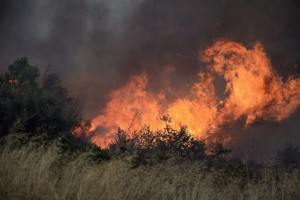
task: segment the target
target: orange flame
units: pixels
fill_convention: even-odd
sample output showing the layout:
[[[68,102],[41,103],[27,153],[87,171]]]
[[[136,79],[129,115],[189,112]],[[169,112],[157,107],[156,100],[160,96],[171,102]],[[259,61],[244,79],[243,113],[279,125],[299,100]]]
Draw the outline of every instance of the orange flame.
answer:
[[[271,120],[280,121],[286,118],[297,109],[300,104],[300,79],[290,77],[285,83],[272,67],[270,61],[267,57],[262,45],[258,42],[254,44],[252,48],[248,49],[241,44],[235,42],[234,41],[218,41],[201,53],[200,60],[207,65],[206,69],[198,73],[198,80],[193,86],[188,96],[181,98],[179,97],[171,102],[167,102],[164,92],[158,93],[154,93],[147,90],[148,79],[145,73],[138,75],[132,76],[127,84],[112,92],[108,102],[100,115],[92,121],[91,132],[95,132],[100,134],[95,134],[94,141],[98,146],[104,146],[106,142],[113,140],[116,131],[118,127],[125,130],[130,133],[141,128],[145,125],[149,125],[153,130],[163,130],[164,124],[160,119],[162,115],[166,115],[170,116],[172,120],[171,124],[174,128],[182,125],[186,125],[195,137],[207,138],[213,133],[219,130],[221,126],[235,121],[245,116],[245,127],[249,126],[257,120]],[[224,94],[226,98],[222,99],[218,98],[215,91],[215,81],[217,76],[223,77],[226,82]]]

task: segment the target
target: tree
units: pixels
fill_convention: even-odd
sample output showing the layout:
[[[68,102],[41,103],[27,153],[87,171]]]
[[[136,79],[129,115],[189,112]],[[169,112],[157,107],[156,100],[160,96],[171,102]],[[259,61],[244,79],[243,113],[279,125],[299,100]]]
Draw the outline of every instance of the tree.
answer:
[[[28,85],[33,86],[37,86],[36,79],[39,75],[39,71],[37,67],[29,65],[28,61],[26,57],[24,57],[17,59],[14,63],[14,64],[9,65],[8,70],[9,68],[9,73],[6,75],[9,77],[9,81],[16,84],[16,85],[21,86]]]
[[[32,94],[33,88],[37,89],[37,85],[35,81],[39,74],[37,68],[28,64],[27,58],[21,58],[16,60],[13,64],[8,67],[9,72],[4,74],[0,76],[0,109],[1,113],[0,124],[0,136],[9,132],[12,127],[17,127],[21,129],[25,128],[20,124],[22,123],[20,117],[21,113],[26,109],[24,101],[30,98],[28,97]]]
[[[39,75],[39,71],[37,67],[31,66],[28,62],[27,58],[21,58],[16,60],[13,64],[8,67],[8,72],[0,76],[0,110],[1,114],[0,119],[0,136],[14,132],[24,132],[34,134],[44,132],[51,136],[57,135],[70,132],[73,129],[80,126],[82,119],[78,102],[74,99],[69,97],[66,89],[61,84],[61,82],[58,76],[47,71],[44,75],[44,79],[42,87],[39,86],[36,80]]]

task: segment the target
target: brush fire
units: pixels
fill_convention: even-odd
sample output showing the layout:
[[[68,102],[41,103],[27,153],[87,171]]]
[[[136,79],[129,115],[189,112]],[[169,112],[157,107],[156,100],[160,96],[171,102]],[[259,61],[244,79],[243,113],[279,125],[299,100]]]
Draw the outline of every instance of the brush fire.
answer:
[[[290,76],[286,81],[275,71],[261,43],[257,42],[249,47],[233,41],[218,40],[206,49],[200,52],[199,59],[205,66],[197,73],[198,81],[193,84],[187,96],[180,97],[179,95],[172,101],[167,100],[165,91],[156,92],[150,91],[147,87],[148,81],[147,72],[132,76],[128,82],[124,85],[111,92],[105,107],[96,118],[92,120],[90,132],[94,134],[93,142],[100,146],[104,146],[113,140],[118,127],[124,130],[130,134],[148,124],[152,130],[162,130],[165,125],[161,118],[163,116],[169,116],[171,120],[170,125],[176,129],[183,125],[188,127],[188,129],[194,137],[206,139],[218,133],[223,126],[232,124],[239,120],[243,119],[241,125],[245,129],[250,127],[254,123],[258,121],[281,121],[289,117],[300,106],[300,78]],[[224,81],[223,99],[216,94],[216,79],[221,77]],[[230,141],[230,133],[226,138]]]

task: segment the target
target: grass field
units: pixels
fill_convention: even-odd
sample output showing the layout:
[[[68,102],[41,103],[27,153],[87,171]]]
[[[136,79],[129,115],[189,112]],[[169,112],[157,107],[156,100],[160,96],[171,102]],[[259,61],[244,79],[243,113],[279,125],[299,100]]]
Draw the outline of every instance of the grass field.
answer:
[[[130,156],[116,157],[105,161],[97,162],[92,159],[93,151],[76,151],[72,152],[63,150],[57,140],[45,143],[32,142],[22,145],[17,144],[19,140],[19,135],[11,135],[1,147],[0,158],[0,199],[124,199],[237,199],[300,199],[300,170],[267,166],[251,167],[246,164],[232,165],[225,165],[221,167],[210,167],[200,162],[194,162],[170,160],[165,162],[149,165],[142,165],[133,169]]]

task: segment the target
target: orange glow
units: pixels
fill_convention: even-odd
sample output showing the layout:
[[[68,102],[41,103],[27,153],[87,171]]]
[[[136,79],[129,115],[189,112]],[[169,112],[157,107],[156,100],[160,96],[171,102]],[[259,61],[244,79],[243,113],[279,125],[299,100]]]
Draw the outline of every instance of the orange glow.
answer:
[[[128,132],[132,132],[141,128],[144,124],[148,124],[152,127],[158,128],[163,127],[163,123],[160,119],[161,115],[160,102],[164,100],[164,94],[154,94],[146,90],[148,80],[146,74],[144,73],[137,76],[132,76],[130,81],[124,86],[114,91],[110,94],[109,101],[103,111],[104,112],[92,121],[91,130],[94,131],[98,126],[102,126],[103,130],[101,136],[94,138],[94,141],[97,145],[104,146],[105,142],[109,142],[113,139],[118,127],[119,127]]]
[[[248,50],[240,44],[233,42],[218,41],[212,46],[204,51],[201,58],[203,62],[212,62],[211,73],[216,73],[223,76],[227,82],[226,87],[226,93],[229,94],[225,101],[224,108],[220,110],[218,118],[225,119],[236,120],[242,116],[246,116],[246,126],[248,126],[257,120],[268,120],[272,119],[280,121],[288,117],[300,104],[300,79],[294,79],[290,78],[285,82],[283,82],[281,77],[275,72],[260,43],[254,44],[253,48]]]
[[[244,126],[248,127],[257,120],[271,120],[280,121],[286,118],[297,109],[300,104],[300,79],[290,77],[285,83],[272,67],[270,61],[267,57],[262,45],[257,42],[249,49],[236,42],[219,40],[200,54],[200,60],[207,65],[205,69],[198,73],[198,80],[190,90],[189,95],[185,97],[179,97],[171,102],[167,102],[164,92],[158,93],[150,92],[147,88],[148,81],[146,72],[139,75],[132,76],[127,84],[111,92],[106,107],[102,110],[100,115],[92,120],[91,132],[96,133],[93,140],[98,146],[105,146],[105,142],[108,143],[113,139],[118,127],[130,133],[141,128],[145,125],[149,125],[152,130],[160,130],[164,128],[164,124],[160,119],[162,115],[166,115],[170,116],[172,120],[171,124],[175,129],[182,125],[186,125],[195,137],[207,138],[213,133],[217,132],[222,125],[230,124],[242,117],[246,118]],[[217,76],[223,77],[226,82],[224,94],[225,99],[218,99],[215,90],[215,80]],[[173,66],[168,68],[173,70]]]

